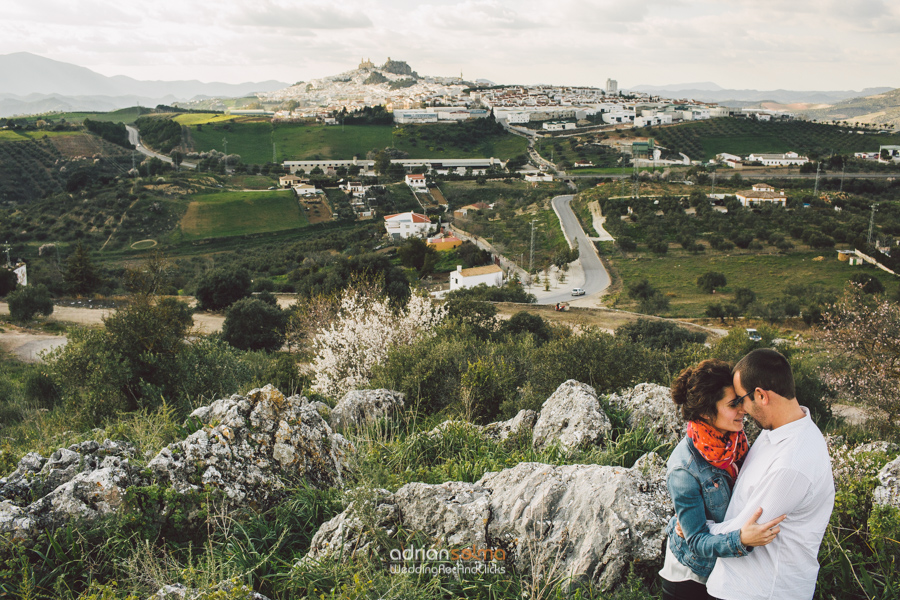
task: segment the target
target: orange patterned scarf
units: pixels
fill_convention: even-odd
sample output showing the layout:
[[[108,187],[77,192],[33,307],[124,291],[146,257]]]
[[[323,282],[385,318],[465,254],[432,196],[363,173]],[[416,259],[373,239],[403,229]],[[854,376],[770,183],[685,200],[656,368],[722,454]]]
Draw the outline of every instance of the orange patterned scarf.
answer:
[[[732,479],[736,479],[738,472],[738,467],[737,463],[742,461],[749,449],[747,438],[743,431],[735,432],[722,432],[707,423],[700,421],[689,421],[687,427],[687,434],[691,439],[695,447],[706,460],[713,466],[728,472]]]

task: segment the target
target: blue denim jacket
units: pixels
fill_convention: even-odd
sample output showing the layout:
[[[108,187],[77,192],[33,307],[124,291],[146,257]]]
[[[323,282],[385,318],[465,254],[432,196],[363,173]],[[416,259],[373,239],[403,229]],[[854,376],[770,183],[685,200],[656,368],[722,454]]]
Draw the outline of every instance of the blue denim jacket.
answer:
[[[722,522],[731,497],[732,479],[728,473],[709,464],[695,448],[689,437],[685,437],[676,447],[667,463],[667,485],[676,513],[667,526],[668,544],[678,561],[699,575],[706,577],[710,575],[717,557],[737,557],[745,555],[753,550],[740,543],[740,530],[718,535],[710,534],[706,521]],[[680,523],[685,537],[681,538],[675,531],[676,519]]]

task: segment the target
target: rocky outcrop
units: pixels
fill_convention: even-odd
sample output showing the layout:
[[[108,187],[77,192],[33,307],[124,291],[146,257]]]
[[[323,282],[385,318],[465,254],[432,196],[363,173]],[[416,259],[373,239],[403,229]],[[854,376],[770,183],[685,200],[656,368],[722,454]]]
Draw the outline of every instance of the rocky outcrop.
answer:
[[[520,435],[531,435],[538,418],[538,413],[532,410],[522,409],[512,418],[506,421],[497,422],[489,424],[483,427],[482,431],[487,438],[500,442],[503,442],[510,438],[514,438]]]
[[[178,583],[163,586],[152,596],[147,600],[200,600],[217,597],[226,598],[240,598],[248,600],[270,600],[265,596],[254,591],[250,587],[235,580],[226,580],[217,586],[211,595],[209,590],[199,590],[188,588],[182,584]]]
[[[386,389],[378,389],[374,390],[359,390],[347,392],[330,413],[329,424],[337,430],[359,429],[382,418],[392,418],[404,408],[404,394]]]
[[[285,397],[271,385],[241,396],[236,395],[197,409],[190,417],[204,426],[184,440],[171,444],[158,453],[142,471],[134,465],[135,451],[131,445],[107,440],[102,444],[90,441],[57,450],[47,459],[33,452],[22,458],[14,472],[0,480],[0,533],[27,540],[41,530],[54,528],[73,519],[93,520],[116,511],[124,503],[125,491],[130,486],[162,485],[181,493],[201,490],[208,486],[220,489],[231,507],[246,504],[265,505],[288,481],[302,479],[317,486],[330,487],[342,484],[351,445],[341,436],[333,432],[314,404],[299,396]]]
[[[568,380],[559,386],[555,392],[544,402],[533,431],[533,445],[535,449],[540,450],[555,444],[565,450],[573,450],[584,446],[598,443],[611,432],[612,427],[609,419],[601,410],[595,390],[589,385],[572,380]]]
[[[900,509],[900,455],[892,461],[886,464],[878,473],[879,486],[873,491],[873,504],[891,506]]]
[[[488,474],[474,484],[453,482],[436,485],[411,483],[391,495],[383,490],[373,492],[363,506],[356,502],[318,530],[305,561],[339,555],[348,558],[361,552],[377,552],[387,557],[372,531],[380,531],[384,537],[396,538],[400,531],[423,538],[428,548],[444,549],[469,547],[503,549],[505,561],[521,571],[547,579],[560,578],[589,581],[608,589],[621,579],[634,561],[661,561],[665,526],[673,511],[665,487],[665,464],[655,453],[642,458],[632,469],[594,465],[555,466],[537,463],[522,463],[513,468]]]
[[[95,519],[115,512],[124,501],[124,490],[131,485],[139,485],[143,481],[132,462],[135,452],[130,444],[106,440],[103,444],[89,441],[59,449],[46,459],[36,453],[30,453],[21,459],[16,470],[7,477],[0,480],[0,533],[26,540],[41,531],[55,528],[73,519]]]
[[[609,396],[608,401],[611,406],[617,409],[625,411],[628,415],[627,420],[628,425],[633,428],[642,427],[653,430],[665,440],[677,443],[684,436],[685,424],[681,416],[679,408],[672,400],[670,388],[650,383],[645,383]]]
[[[339,434],[334,433],[315,407],[306,398],[298,396],[285,397],[272,385],[253,390],[245,396],[235,395],[196,410],[191,416],[207,425],[182,441],[171,444],[150,461],[148,466],[155,481],[172,486],[176,491],[185,492],[211,486],[221,489],[228,499],[235,504],[247,502],[265,503],[273,492],[282,488],[284,478],[301,478],[322,488],[342,484],[350,444]]]

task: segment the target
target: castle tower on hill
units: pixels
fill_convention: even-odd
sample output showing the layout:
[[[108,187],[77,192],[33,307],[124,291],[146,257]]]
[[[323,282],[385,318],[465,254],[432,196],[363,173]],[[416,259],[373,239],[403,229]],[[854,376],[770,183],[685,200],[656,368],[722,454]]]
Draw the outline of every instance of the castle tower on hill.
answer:
[[[361,70],[373,69],[375,66],[371,61],[370,59],[361,59],[358,69]]]

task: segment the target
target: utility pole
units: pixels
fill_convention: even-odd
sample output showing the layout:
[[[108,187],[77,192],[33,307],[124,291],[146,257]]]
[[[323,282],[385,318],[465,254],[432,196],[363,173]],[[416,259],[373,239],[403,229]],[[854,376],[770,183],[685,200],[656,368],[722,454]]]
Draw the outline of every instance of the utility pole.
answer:
[[[533,271],[533,265],[534,243],[534,225],[537,220],[531,220],[531,235],[530,248],[529,271],[529,284],[530,286],[531,275]]]
[[[6,264],[7,268],[12,266],[10,260],[10,253],[11,247],[10,245],[7,241],[4,245],[4,251],[6,255]]]
[[[227,138],[223,136],[224,153],[227,157]]]
[[[870,220],[868,235],[868,245],[872,245],[873,234],[874,228],[874,219],[875,213],[877,209],[878,204],[873,204],[871,210],[872,210]]]
[[[272,159],[273,164],[276,164],[277,162],[276,149],[276,145],[273,141],[273,161]]]
[[[842,193],[843,188],[844,178],[845,169],[845,165],[842,165],[842,174],[840,186],[840,190]]]
[[[820,172],[821,162],[818,162],[817,165],[816,177],[815,184],[814,195],[817,196],[819,181],[819,176]]]

